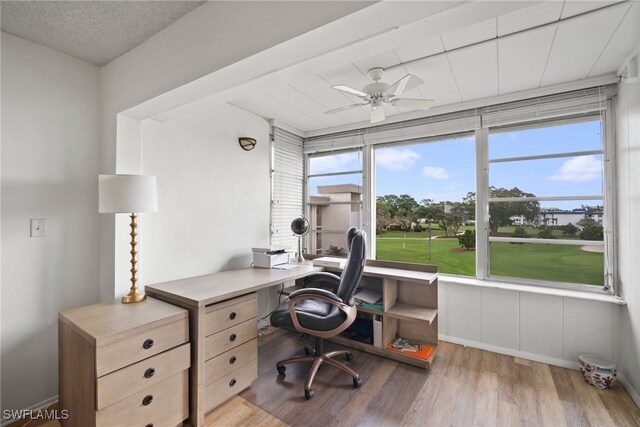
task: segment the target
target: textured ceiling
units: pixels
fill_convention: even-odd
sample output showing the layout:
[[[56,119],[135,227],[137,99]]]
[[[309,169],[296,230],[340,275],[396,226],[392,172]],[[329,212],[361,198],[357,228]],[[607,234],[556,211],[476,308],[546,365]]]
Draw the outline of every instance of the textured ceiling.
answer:
[[[78,58],[99,66],[107,63],[137,46],[205,2],[201,1],[1,1],[1,29],[6,32]]]

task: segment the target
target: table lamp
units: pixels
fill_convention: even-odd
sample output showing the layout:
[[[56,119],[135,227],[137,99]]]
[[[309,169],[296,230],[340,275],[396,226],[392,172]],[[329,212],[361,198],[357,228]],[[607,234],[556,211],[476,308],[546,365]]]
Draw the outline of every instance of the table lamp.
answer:
[[[122,298],[122,303],[133,303],[143,301],[146,297],[145,293],[139,292],[137,286],[137,271],[136,267],[137,261],[136,241],[137,213],[158,211],[157,202],[157,192],[156,177],[139,175],[99,175],[99,213],[129,213],[131,220],[130,226],[131,230],[131,286],[129,294]]]

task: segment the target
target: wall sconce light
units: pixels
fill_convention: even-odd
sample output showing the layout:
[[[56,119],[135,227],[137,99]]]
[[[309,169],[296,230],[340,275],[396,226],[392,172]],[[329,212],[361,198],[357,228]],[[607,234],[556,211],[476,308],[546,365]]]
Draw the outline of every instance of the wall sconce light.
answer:
[[[239,139],[239,143],[243,150],[247,151],[251,151],[255,146],[257,142],[257,140],[253,138],[245,137],[240,137]]]

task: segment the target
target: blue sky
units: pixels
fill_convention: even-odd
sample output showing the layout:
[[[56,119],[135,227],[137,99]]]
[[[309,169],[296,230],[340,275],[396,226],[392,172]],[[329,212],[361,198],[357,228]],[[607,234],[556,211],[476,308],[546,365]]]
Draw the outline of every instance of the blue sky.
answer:
[[[408,194],[418,201],[428,198],[438,201],[460,201],[469,191],[475,191],[475,142],[473,136],[433,142],[376,149],[376,183],[377,195],[394,194]],[[586,156],[490,164],[490,185],[509,188],[516,186],[522,190],[540,196],[601,195],[602,191],[601,155]],[[598,150],[602,149],[600,121],[592,121],[565,125],[491,134],[489,140],[489,159],[554,153]],[[359,154],[350,153],[311,159],[311,174],[361,169],[361,158]],[[361,184],[355,175],[312,179],[312,195],[317,185],[322,185],[347,182]],[[569,209],[585,204],[602,204],[602,201],[571,201],[567,202],[541,202],[542,206]]]

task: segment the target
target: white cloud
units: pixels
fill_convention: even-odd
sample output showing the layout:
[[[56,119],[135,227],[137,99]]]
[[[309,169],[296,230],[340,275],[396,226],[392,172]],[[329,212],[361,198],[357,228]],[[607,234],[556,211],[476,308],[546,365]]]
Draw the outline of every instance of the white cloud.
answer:
[[[560,181],[581,182],[596,179],[600,179],[601,175],[602,167],[601,161],[591,154],[590,156],[575,157],[565,161],[560,168],[551,178],[551,180]]]
[[[313,157],[311,161],[311,173],[315,174],[350,170],[357,170],[361,169],[361,160],[358,153],[348,153],[316,157]]]
[[[425,176],[433,179],[440,180],[445,180],[449,178],[449,174],[445,169],[441,167],[425,166],[422,171]]]
[[[421,157],[419,153],[408,149],[386,148],[388,149],[383,149],[376,152],[376,165],[394,171],[402,171],[410,169],[416,162]]]

